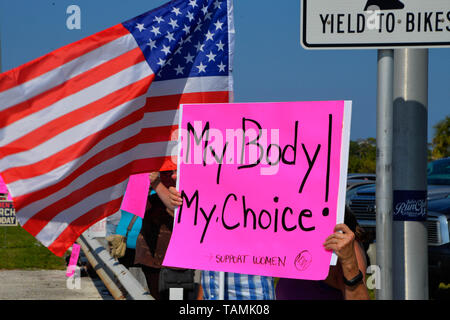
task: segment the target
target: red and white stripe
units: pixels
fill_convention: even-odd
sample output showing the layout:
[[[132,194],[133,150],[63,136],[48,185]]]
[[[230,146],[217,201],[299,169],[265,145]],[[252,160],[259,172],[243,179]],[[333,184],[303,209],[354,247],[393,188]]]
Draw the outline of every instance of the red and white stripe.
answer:
[[[176,138],[172,133],[177,129],[179,104],[184,103],[199,103],[228,102],[230,90],[229,77],[192,78],[188,79],[153,82],[154,75],[132,35],[121,24],[52,52],[47,55],[0,75],[0,172],[13,198],[17,216],[21,225],[54,253],[61,257],[84,230],[99,220],[116,212],[120,207],[129,176],[136,173],[176,169],[176,164],[172,161],[178,152]]]
[[[0,166],[1,174],[13,198],[19,222],[23,227],[57,255],[62,255],[73,243],[81,232],[100,219],[115,212],[120,206],[128,177],[132,171],[133,161],[146,156],[138,153],[140,143],[147,143],[142,133],[146,108],[146,95],[155,76],[132,35],[121,24],[52,52],[29,63],[0,75]]]
[[[223,103],[229,101],[230,93],[229,76],[223,76],[221,77],[199,77],[174,80],[158,81],[153,83],[149,91],[147,99],[150,115],[144,118],[144,125],[153,137],[155,142],[159,142],[177,139],[178,135],[173,133],[178,127],[178,113],[180,104],[197,103]],[[176,169],[176,164],[172,161],[178,153],[176,148],[169,153],[160,157],[152,159],[162,171]],[[140,164],[136,164],[136,170],[140,172],[146,172],[140,168]]]

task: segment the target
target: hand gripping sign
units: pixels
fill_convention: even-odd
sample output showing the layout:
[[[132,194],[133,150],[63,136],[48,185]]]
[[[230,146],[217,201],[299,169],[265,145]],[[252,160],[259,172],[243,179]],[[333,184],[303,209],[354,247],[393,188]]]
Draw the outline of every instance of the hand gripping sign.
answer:
[[[325,279],[335,259],[331,252],[324,249],[322,244],[333,231],[335,224],[343,222],[344,217],[351,107],[351,101],[327,101],[323,102],[302,102],[182,105],[179,129],[179,139],[181,146],[178,158],[178,189],[182,195],[183,204],[176,212],[172,237],[163,264],[167,266],[292,278],[318,280]]]

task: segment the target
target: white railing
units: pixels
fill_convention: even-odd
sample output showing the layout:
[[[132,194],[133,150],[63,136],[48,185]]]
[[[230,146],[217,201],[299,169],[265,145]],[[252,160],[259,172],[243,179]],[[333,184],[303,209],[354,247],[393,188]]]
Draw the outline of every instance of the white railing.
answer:
[[[132,274],[127,268],[111,257],[107,249],[96,239],[85,233],[78,238],[77,242],[81,247],[89,263],[96,272],[115,300],[155,300],[150,294]]]

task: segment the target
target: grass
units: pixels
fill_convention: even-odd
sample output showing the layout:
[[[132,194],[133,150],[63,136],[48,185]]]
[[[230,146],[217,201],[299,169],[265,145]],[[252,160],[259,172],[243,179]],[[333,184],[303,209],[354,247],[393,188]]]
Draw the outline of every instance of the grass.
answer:
[[[62,270],[66,269],[65,258],[56,256],[20,226],[16,226],[14,227],[0,227],[0,269],[11,269],[34,270],[38,269],[53,270]]]
[[[368,293],[369,293],[370,300],[376,300],[375,292],[376,291],[372,289],[368,289]]]

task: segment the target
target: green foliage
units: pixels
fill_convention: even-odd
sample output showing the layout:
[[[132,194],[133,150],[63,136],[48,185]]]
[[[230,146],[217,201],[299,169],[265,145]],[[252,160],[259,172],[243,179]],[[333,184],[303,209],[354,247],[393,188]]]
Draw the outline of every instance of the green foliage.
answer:
[[[349,173],[376,173],[376,138],[369,138],[364,140],[350,141],[349,161],[348,168]]]
[[[438,123],[434,126],[435,132],[432,142],[432,159],[435,160],[447,157],[450,157],[450,116],[446,116],[446,118]]]

